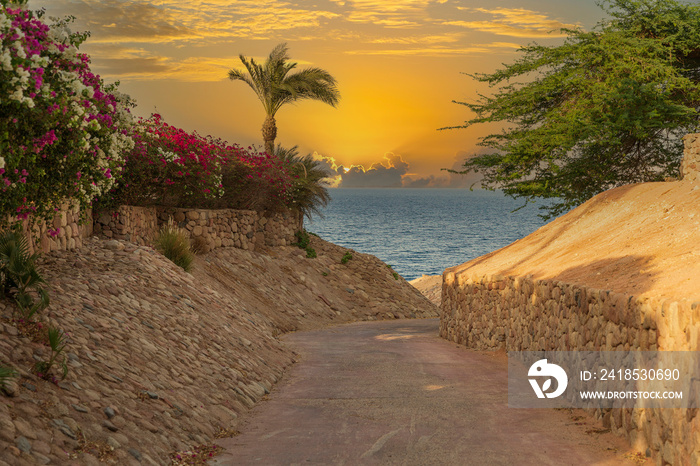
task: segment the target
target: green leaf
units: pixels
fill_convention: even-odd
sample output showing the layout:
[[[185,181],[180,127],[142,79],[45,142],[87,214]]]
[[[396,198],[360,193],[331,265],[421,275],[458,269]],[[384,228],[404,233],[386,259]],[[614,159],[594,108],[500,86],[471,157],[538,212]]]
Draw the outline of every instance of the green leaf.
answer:
[[[492,86],[493,94],[480,96],[474,103],[457,102],[473,112],[474,116],[456,129],[483,123],[499,123],[503,129],[482,138],[479,144],[487,149],[467,160],[461,173],[478,172],[483,174],[483,185],[529,201],[539,198],[554,199],[545,209],[548,217],[557,215],[603,191],[627,183],[662,180],[677,173],[683,149],[682,136],[698,129],[700,100],[700,6],[684,4],[671,0],[610,0],[602,3],[610,19],[601,21],[593,31],[566,30],[567,38],[561,46],[530,45],[520,49],[521,57],[513,63],[491,73],[473,75],[474,79]]]

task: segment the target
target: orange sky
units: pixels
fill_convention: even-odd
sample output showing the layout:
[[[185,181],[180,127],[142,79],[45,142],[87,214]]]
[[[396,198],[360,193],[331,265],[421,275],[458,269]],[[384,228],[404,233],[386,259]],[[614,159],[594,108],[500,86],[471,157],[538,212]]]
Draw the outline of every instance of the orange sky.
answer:
[[[410,185],[447,186],[451,179],[439,169],[452,167],[477,149],[477,138],[495,128],[482,127],[437,132],[438,127],[458,125],[470,116],[466,108],[450,101],[476,99],[478,91],[487,92],[462,73],[488,72],[517,58],[516,47],[530,43],[555,44],[562,40],[556,31],[562,26],[591,28],[604,14],[593,0],[493,0],[489,2],[470,0],[241,0],[29,0],[31,9],[46,8],[49,16],[76,15],[73,30],[92,32],[89,40],[81,49],[92,56],[93,69],[109,82],[119,80],[123,91],[138,101],[137,115],[145,116],[157,110],[169,123],[243,145],[262,145],[260,130],[264,117],[262,106],[245,83],[228,81],[227,70],[239,66],[238,53],[263,59],[276,44],[287,41],[293,62],[326,68],[338,81],[342,99],[337,109],[311,100],[282,108],[277,114],[278,140],[284,146],[298,145],[303,153],[315,152],[345,167],[358,166],[343,178],[343,185]],[[464,183],[463,177],[454,177],[451,181]]]

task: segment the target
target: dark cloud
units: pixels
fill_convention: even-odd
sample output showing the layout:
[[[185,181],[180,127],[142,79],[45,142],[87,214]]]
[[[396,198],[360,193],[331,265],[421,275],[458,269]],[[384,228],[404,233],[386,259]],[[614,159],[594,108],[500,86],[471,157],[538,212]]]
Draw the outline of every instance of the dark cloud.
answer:
[[[444,175],[422,177],[410,173],[410,165],[399,155],[392,153],[385,154],[383,161],[371,165],[369,170],[362,166],[353,166],[347,170],[344,166],[338,166],[333,158],[314,153],[314,156],[331,175],[329,179],[329,185],[333,187],[348,187],[352,188],[373,187],[439,188],[480,188],[481,175],[475,173],[461,174],[444,171]],[[462,171],[465,160],[476,154],[460,151],[456,155],[450,170]]]
[[[130,0],[94,0],[70,1],[60,0],[47,6],[49,14],[53,13],[54,8],[61,7],[61,15],[66,13],[77,16],[77,20],[70,29],[92,31],[94,34],[91,42],[108,42],[115,39],[120,41],[131,40],[151,42],[169,41],[178,38],[183,38],[194,35],[171,10],[154,5]]]
[[[354,188],[365,187],[402,187],[402,177],[408,172],[409,164],[402,160],[401,156],[391,153],[387,153],[384,157],[384,161],[373,164],[369,169],[359,166],[353,166],[346,172],[344,167],[340,166],[336,171],[342,179],[339,187],[350,187]]]
[[[473,184],[476,189],[481,186],[477,183],[482,177],[478,174],[473,173],[465,174],[452,173],[445,170],[445,175],[437,176],[419,177],[407,176],[403,178],[403,187],[418,188],[470,188]],[[458,152],[450,169],[457,171],[462,170],[465,160],[471,155],[463,151]]]

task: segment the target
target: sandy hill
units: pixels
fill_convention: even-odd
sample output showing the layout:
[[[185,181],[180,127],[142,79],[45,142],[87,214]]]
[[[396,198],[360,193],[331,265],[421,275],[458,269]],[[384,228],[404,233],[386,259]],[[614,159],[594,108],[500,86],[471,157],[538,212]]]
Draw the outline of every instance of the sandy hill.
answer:
[[[696,301],[700,300],[700,194],[700,185],[687,181],[627,185],[602,193],[571,212],[542,227],[532,234],[506,247],[447,270],[457,275],[478,276],[493,274],[517,276],[531,275],[536,279],[553,279],[574,284],[635,295],[677,300],[685,299]]]
[[[354,252],[347,265],[339,262],[347,250],[313,237],[311,243],[318,253],[317,259],[306,259],[305,252],[295,247],[279,247],[258,254],[236,249],[219,249],[196,259],[192,275],[184,272],[154,250],[125,242],[93,239],[78,251],[52,253],[43,257],[39,269],[50,284],[52,302],[47,314],[51,322],[65,331],[68,338],[66,354],[69,371],[65,380],[45,381],[30,372],[34,362],[49,357],[48,347],[23,334],[21,324],[12,320],[12,305],[0,299],[0,366],[13,366],[21,375],[7,387],[7,396],[0,395],[0,464],[97,464],[100,459],[112,464],[168,464],[174,452],[195,451],[194,446],[211,443],[216,435],[230,435],[244,413],[267,394],[296,356],[276,338],[282,333],[350,321],[437,316],[437,309],[402,278],[396,279],[390,269],[375,257]]]

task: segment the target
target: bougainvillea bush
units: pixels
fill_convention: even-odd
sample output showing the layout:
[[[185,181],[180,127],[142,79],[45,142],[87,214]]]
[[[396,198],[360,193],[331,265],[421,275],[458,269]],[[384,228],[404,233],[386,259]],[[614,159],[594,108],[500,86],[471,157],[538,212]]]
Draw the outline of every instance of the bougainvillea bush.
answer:
[[[78,48],[88,35],[71,33],[68,27],[70,20],[60,20],[48,26],[43,19],[43,12],[32,12],[26,8],[26,0],[0,0],[0,224],[23,219],[33,214],[33,218],[51,220],[57,208],[69,199],[80,204],[83,210],[98,196],[110,190],[123,165],[123,155],[135,146],[128,130],[131,123],[129,98],[117,92],[116,85],[106,86],[99,76],[92,73],[88,56],[78,52]]]
[[[161,205],[177,207],[218,208],[273,210],[286,206],[291,180],[287,165],[276,157],[257,152],[251,148],[245,149],[210,136],[202,136],[195,132],[189,132],[166,123],[160,115],[154,114],[150,118],[140,120],[134,127],[134,148],[126,157],[126,162],[118,184],[105,200],[105,205]]]

